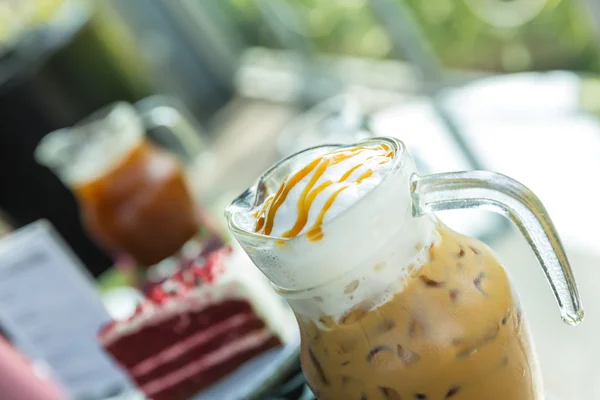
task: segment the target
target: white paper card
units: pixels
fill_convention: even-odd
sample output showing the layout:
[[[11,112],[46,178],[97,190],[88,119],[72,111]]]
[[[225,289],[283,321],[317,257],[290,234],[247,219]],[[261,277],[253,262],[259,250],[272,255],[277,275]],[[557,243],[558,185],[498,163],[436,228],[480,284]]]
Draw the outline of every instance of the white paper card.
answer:
[[[51,367],[53,375],[71,398],[99,399],[108,397],[131,387],[130,381],[103,350],[98,341],[97,334],[101,326],[110,320],[92,279],[80,262],[47,221],[38,221],[0,239],[0,324],[8,333],[16,346],[32,360],[43,361]]]

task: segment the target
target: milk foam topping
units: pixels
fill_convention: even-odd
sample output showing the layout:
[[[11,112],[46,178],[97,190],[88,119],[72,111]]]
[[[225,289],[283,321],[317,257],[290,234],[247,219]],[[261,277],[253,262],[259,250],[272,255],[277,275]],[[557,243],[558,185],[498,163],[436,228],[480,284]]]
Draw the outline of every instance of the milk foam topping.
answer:
[[[348,208],[373,189],[390,170],[393,153],[387,145],[369,146],[337,150],[314,159],[301,169],[289,175],[281,185],[279,190],[267,199],[258,213],[255,231],[272,236],[290,238],[306,233],[312,241],[319,241],[321,234],[320,227]]]
[[[324,315],[338,320],[357,307],[374,307],[387,301],[404,287],[406,280],[415,270],[428,261],[430,247],[439,237],[435,216],[413,217],[410,184],[415,168],[411,158],[404,150],[402,143],[391,140],[378,139],[324,153],[301,153],[292,157],[306,157],[305,161],[280,180],[264,198],[262,202],[237,219],[241,228],[249,232],[268,236],[272,239],[246,240],[246,235],[235,235],[254,262],[288,300],[296,312],[319,321]]]

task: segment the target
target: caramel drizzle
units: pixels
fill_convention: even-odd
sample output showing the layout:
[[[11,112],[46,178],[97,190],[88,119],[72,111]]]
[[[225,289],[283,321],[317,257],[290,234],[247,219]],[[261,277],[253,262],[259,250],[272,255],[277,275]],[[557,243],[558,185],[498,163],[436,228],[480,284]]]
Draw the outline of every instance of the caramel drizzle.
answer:
[[[386,157],[379,164],[383,164],[393,157],[393,153],[388,146],[383,144],[374,148],[362,147],[350,149],[343,149],[318,157],[292,176],[287,178],[283,181],[276,194],[267,198],[261,210],[255,214],[256,220],[255,231],[269,236],[272,231],[276,212],[286,199],[291,190],[302,180],[314,170],[314,174],[300,195],[297,206],[298,214],[295,224],[291,229],[283,233],[281,237],[288,238],[297,236],[304,228],[308,220],[309,213],[316,196],[335,183],[330,180],[322,183],[315,188],[316,184],[328,168],[368,150],[376,150],[380,153],[369,156],[364,161],[376,158]],[[355,180],[351,182],[346,182],[351,175],[365,163],[363,162],[355,165],[343,174],[336,183],[346,183],[335,191],[326,201],[315,222],[307,232],[308,239],[312,241],[319,241],[324,236],[321,228],[325,216],[339,194],[352,185],[358,184],[373,174],[373,170],[369,169],[364,172]],[[385,155],[381,154],[385,150]]]
[[[266,220],[265,217],[264,213],[260,212],[262,213],[257,212],[254,216],[257,220],[255,230],[257,232],[261,230],[264,226]],[[264,207],[265,209],[269,207],[269,206],[272,202],[274,197],[270,197],[265,200]]]

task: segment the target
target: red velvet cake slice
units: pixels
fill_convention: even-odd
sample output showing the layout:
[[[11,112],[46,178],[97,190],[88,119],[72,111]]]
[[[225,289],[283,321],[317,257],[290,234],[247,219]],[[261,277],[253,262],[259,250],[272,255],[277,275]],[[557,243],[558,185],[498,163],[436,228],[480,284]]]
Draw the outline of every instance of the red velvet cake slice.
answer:
[[[102,344],[128,373],[146,395],[153,400],[172,400],[187,399],[234,370],[246,361],[267,350],[281,345],[294,336],[295,323],[290,310],[244,253],[227,247],[209,254],[203,263],[178,272],[169,279],[151,289],[148,298],[139,304],[135,314],[126,320],[114,322],[104,328],[99,334]]]

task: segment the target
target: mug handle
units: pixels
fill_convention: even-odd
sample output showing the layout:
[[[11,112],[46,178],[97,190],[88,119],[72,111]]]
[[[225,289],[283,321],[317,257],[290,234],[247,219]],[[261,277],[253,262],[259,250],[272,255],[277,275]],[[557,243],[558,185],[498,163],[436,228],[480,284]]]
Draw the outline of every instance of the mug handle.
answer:
[[[203,138],[203,134],[198,123],[185,108],[182,103],[169,96],[161,95],[156,95],[139,100],[135,105],[140,116],[147,131],[149,137],[162,146],[167,148],[176,153],[189,164],[194,162],[202,155],[208,152],[208,146]]]
[[[563,321],[574,326],[582,321],[584,313],[572,270],[558,235],[546,210],[535,194],[528,188],[511,178],[497,173],[482,171],[469,171],[467,172],[452,172],[422,176],[413,175],[411,186],[411,193],[413,204],[413,216],[420,216],[433,211],[473,208],[487,209],[503,215],[514,223],[531,246],[548,280],[560,309]]]

